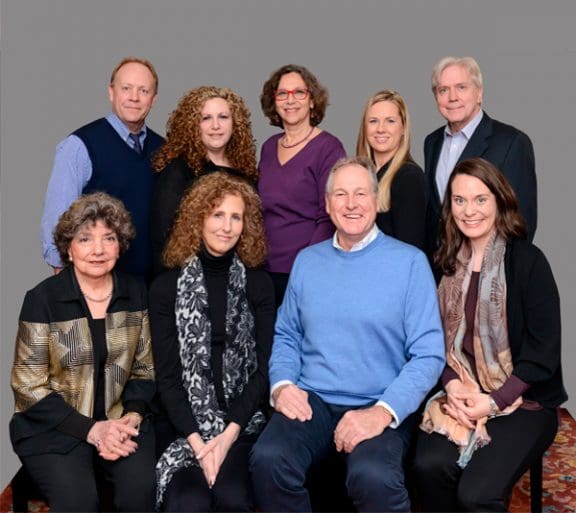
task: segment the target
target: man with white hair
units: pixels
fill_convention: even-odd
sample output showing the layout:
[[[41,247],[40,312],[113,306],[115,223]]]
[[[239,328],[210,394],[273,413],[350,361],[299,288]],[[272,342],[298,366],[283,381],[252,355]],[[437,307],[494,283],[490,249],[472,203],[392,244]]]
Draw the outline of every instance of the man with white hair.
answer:
[[[529,241],[533,239],[537,224],[537,187],[533,146],[528,136],[516,128],[492,119],[482,110],[483,92],[482,74],[476,60],[471,57],[448,57],[441,58],[435,65],[432,74],[432,90],[440,113],[446,120],[447,124],[428,135],[424,142],[425,173],[428,179],[430,195],[427,224],[427,249],[431,255],[436,248],[437,227],[441,213],[441,208],[448,179],[456,164],[463,160],[474,157],[482,157],[500,169],[513,187],[519,202],[521,212],[526,221]]]
[[[271,400],[276,411],[253,448],[251,466],[256,503],[260,512],[311,511],[311,500],[304,483],[308,469],[333,451],[338,451],[346,462],[346,487],[357,511],[409,512],[410,504],[404,480],[403,462],[413,428],[414,413],[439,377],[444,365],[444,345],[434,280],[425,256],[419,249],[383,234],[375,224],[377,209],[377,180],[373,165],[361,156],[339,160],[331,170],[326,187],[326,209],[337,230],[333,238],[306,248],[299,253],[289,279],[286,295],[279,310],[269,368]]]

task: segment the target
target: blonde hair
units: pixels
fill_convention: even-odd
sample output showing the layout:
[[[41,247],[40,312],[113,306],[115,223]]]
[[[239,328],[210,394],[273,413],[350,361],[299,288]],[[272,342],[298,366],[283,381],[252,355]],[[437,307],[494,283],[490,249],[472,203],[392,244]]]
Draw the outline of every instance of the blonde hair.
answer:
[[[356,150],[357,155],[369,158],[372,163],[376,166],[373,149],[369,143],[366,134],[366,118],[368,111],[374,104],[385,101],[390,102],[397,106],[404,131],[399,147],[390,162],[388,169],[378,184],[378,192],[377,203],[379,212],[386,212],[390,210],[391,206],[391,185],[397,172],[404,163],[412,159],[410,152],[411,132],[410,118],[405,101],[401,95],[395,91],[391,90],[383,90],[371,96],[366,103],[363,112],[357,141]]]

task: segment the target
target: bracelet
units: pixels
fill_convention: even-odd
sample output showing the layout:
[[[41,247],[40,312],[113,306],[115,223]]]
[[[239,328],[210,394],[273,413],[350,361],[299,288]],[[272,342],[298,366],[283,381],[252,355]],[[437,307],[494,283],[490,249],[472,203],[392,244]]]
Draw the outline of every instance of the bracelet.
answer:
[[[499,409],[495,401],[491,395],[488,396],[489,406],[489,413],[487,417],[492,418],[496,417],[499,411]]]

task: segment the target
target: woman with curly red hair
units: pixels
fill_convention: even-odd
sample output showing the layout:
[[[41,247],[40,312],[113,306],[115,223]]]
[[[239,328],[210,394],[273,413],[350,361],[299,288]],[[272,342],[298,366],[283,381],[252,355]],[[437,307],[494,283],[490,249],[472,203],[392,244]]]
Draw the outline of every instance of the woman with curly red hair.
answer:
[[[255,143],[251,128],[250,113],[242,98],[230,89],[211,86],[202,86],[191,90],[183,96],[168,119],[166,141],[156,154],[153,161],[154,168],[159,172],[152,200],[150,229],[153,255],[153,270],[155,275],[165,269],[162,260],[162,253],[171,231],[175,216],[184,193],[199,176],[219,170],[244,177],[255,184],[258,175],[255,153]]]
[[[158,505],[165,511],[253,511],[248,464],[250,450],[265,421],[263,413],[268,392],[268,362],[272,340],[275,312],[273,286],[268,273],[258,268],[265,259],[266,249],[260,203],[256,190],[243,179],[220,171],[199,178],[184,197],[163,257],[167,266],[173,269],[155,278],[150,291],[150,312],[158,391],[161,402],[176,433],[176,437],[163,453],[157,465],[158,487]]]

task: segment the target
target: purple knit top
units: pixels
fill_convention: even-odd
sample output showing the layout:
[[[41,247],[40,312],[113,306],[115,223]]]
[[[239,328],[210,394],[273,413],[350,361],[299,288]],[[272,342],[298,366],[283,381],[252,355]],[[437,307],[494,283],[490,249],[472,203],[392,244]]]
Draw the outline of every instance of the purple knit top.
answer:
[[[326,132],[322,132],[306,144],[304,148],[293,157],[282,165],[278,162],[277,145],[282,133],[272,136],[263,144],[259,166],[259,179],[258,188],[262,202],[265,228],[268,245],[267,269],[272,272],[289,273],[298,252],[305,247],[330,238],[335,230],[325,210],[325,185],[330,169],[338,159],[345,156],[345,151],[341,142],[334,136]]]

